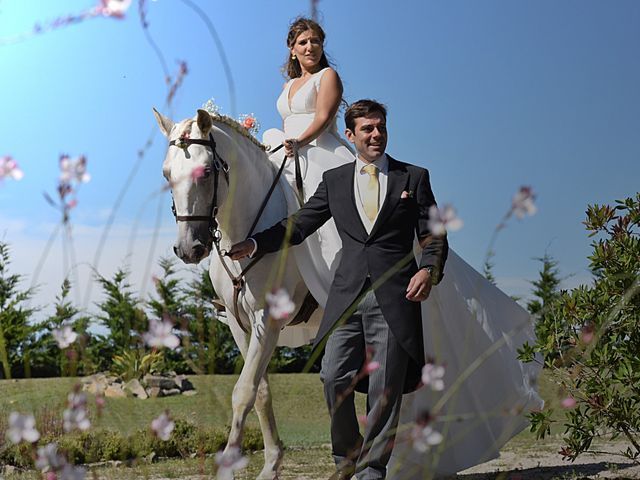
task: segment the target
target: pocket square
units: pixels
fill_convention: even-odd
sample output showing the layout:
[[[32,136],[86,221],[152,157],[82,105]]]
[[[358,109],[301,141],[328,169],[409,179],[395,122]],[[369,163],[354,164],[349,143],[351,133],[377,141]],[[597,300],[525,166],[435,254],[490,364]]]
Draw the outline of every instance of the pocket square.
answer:
[[[414,192],[410,190],[408,191],[403,191],[401,195],[401,199],[406,199],[415,197],[414,196]]]

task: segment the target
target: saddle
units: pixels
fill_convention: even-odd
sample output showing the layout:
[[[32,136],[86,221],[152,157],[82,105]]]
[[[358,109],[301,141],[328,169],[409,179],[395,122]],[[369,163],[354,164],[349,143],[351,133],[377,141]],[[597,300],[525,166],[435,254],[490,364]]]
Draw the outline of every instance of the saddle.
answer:
[[[317,309],[319,305],[318,303],[311,293],[308,291],[299,310],[295,317],[286,326],[294,326],[303,323],[307,323],[312,315]],[[226,311],[226,306],[218,299],[214,299],[212,302],[217,312],[221,313]]]

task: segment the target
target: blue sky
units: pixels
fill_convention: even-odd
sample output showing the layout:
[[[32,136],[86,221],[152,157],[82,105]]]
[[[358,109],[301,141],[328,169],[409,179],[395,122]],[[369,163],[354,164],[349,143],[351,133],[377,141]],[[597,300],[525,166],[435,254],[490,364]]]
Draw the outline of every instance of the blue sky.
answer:
[[[343,80],[346,101],[372,96],[389,106],[390,155],[429,168],[438,203],[453,203],[465,226],[450,236],[452,247],[473,266],[480,269],[493,230],[509,207],[512,196],[521,185],[532,185],[537,195],[538,214],[520,221],[512,219],[496,240],[495,273],[505,292],[524,295],[540,264],[531,259],[548,252],[558,259],[563,274],[573,274],[567,286],[588,280],[589,242],[581,223],[589,203],[608,203],[636,192],[640,183],[640,3],[636,1],[548,0],[422,1],[319,1],[320,18],[327,34],[326,48]],[[166,91],[162,68],[141,28],[135,1],[124,19],[98,18],[12,43],[2,41],[60,16],[92,8],[93,0],[0,0],[0,86],[2,110],[0,117],[0,155],[13,155],[26,173],[22,182],[6,181],[0,186],[0,236],[13,246],[13,270],[30,276],[59,215],[45,203],[41,192],[55,193],[59,154],[87,155],[92,181],[81,188],[72,219],[80,291],[85,291],[95,246],[117,194],[151,132],[156,134],[118,214],[99,271],[107,276],[125,260],[134,223],[138,225],[131,266],[137,286],[149,283],[144,267],[160,207],[162,221],[154,255],[169,254],[175,234],[169,197],[154,195],[162,184],[161,164],[167,144],[157,129],[150,109],[154,106],[176,120],[190,116],[212,96],[225,114],[255,113],[264,129],[281,125],[274,103],[284,83],[279,67],[286,58],[285,37],[291,18],[310,12],[310,2],[298,0],[276,1],[193,1],[208,13],[225,48],[235,83],[237,112],[232,112],[229,91],[219,54],[201,19],[181,0],[146,0],[149,32],[164,55],[171,75],[177,73],[177,60],[187,61],[189,71],[170,111],[163,107]],[[41,276],[40,304],[51,302],[63,277],[61,241],[54,245]]]

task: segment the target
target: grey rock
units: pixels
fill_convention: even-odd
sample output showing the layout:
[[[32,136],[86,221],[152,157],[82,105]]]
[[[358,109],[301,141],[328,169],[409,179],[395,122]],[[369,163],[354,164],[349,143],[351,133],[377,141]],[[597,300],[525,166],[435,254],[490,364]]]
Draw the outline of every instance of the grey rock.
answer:
[[[163,389],[171,389],[178,388],[178,386],[173,378],[165,376],[146,374],[143,379],[143,383],[150,388],[157,387]]]
[[[137,379],[133,379],[126,383],[124,387],[125,391],[129,392],[135,396],[141,399],[147,399],[148,395],[143,387]]]
[[[110,385],[105,389],[104,393],[105,397],[112,398],[126,398],[127,394],[126,393],[122,388],[121,385],[117,385],[113,384],[115,385]]]
[[[161,392],[161,389],[158,387],[151,387],[146,389],[148,396],[152,398],[156,398],[160,396]]]
[[[161,392],[161,396],[166,397],[171,396],[180,395],[181,393],[180,389],[176,388],[172,389],[163,390]]]

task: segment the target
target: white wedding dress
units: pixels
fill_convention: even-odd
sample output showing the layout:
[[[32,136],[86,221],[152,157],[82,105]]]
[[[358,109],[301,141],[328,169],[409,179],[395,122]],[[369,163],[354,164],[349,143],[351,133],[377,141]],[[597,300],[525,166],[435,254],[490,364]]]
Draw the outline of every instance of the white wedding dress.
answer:
[[[432,289],[429,299],[422,304],[425,356],[445,367],[445,390],[434,393],[428,386],[403,397],[401,416],[393,454],[388,470],[388,479],[421,479],[450,474],[496,457],[504,444],[527,425],[524,414],[543,405],[535,389],[535,380],[540,370],[532,364],[522,364],[516,358],[516,351],[525,341],[534,342],[532,321],[527,312],[450,250],[442,282]],[[339,259],[341,244],[332,219],[301,245],[293,248],[298,268],[308,287],[321,306],[325,306],[330,285]],[[353,161],[354,155],[344,140],[338,136],[335,120],[313,143],[299,150],[305,201],[315,192],[325,170]],[[313,120],[317,93],[325,69],[315,73],[289,100],[290,80],[276,103],[284,122],[284,132],[274,129],[266,131],[263,139],[266,145],[277,146],[286,138],[294,138],[301,134]],[[414,421],[427,412],[436,414],[430,426],[443,435],[443,441],[426,452],[419,452],[411,438]],[[282,330],[279,344],[297,346],[310,342],[316,335],[318,315],[307,324]],[[285,171],[284,186],[288,196],[290,214],[299,208],[294,191],[295,179],[293,162],[289,162]],[[279,165],[283,156],[279,151],[271,159]]]

